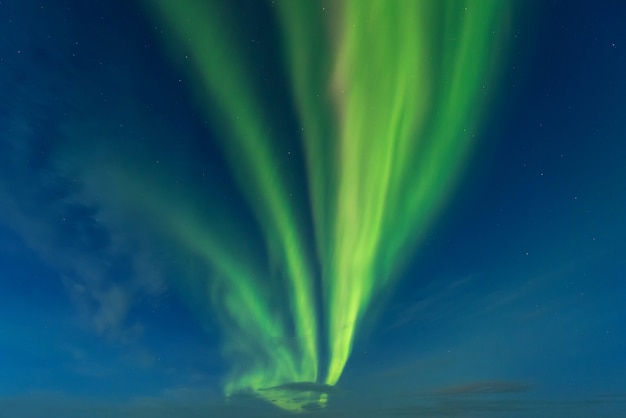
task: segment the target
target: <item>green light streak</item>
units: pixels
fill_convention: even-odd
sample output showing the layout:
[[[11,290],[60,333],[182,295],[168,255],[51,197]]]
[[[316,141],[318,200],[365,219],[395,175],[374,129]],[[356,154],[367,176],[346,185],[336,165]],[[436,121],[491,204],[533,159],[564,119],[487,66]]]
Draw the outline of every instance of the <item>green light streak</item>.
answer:
[[[224,338],[223,353],[235,365],[224,384],[226,394],[253,391],[258,396],[273,402],[279,407],[296,412],[302,412],[302,406],[311,403],[323,403],[322,394],[309,392],[299,393],[297,401],[283,391],[264,389],[310,377],[302,369],[303,350],[295,344],[291,330],[291,311],[289,307],[275,304],[276,294],[284,298],[282,284],[268,280],[268,270],[254,249],[244,244],[255,241],[226,209],[206,201],[199,205],[188,198],[198,191],[193,187],[188,188],[165,179],[172,176],[171,169],[159,174],[132,161],[126,160],[105,179],[92,179],[92,184],[97,185],[98,196],[112,202],[120,202],[126,216],[139,221],[143,225],[136,225],[140,230],[152,231],[158,241],[171,243],[167,246],[176,256],[190,262],[191,268],[183,268],[183,274],[173,284],[187,299],[199,314],[207,314],[206,305],[211,305],[213,313],[221,324]],[[102,155],[90,162],[98,166]],[[122,162],[117,154],[115,160]],[[145,184],[154,185],[146,189]]]
[[[325,383],[336,384],[349,357],[357,328],[374,296],[388,285],[402,259],[417,242],[416,235],[427,228],[456,180],[472,142],[480,108],[479,93],[489,74],[498,20],[504,10],[501,2],[494,0],[464,1],[446,1],[346,0],[339,11],[327,3],[328,13],[339,12],[338,25],[330,29],[334,36],[333,71],[330,82],[330,100],[319,93],[329,91],[321,86],[312,70],[307,52],[316,46],[309,41],[316,38],[319,29],[305,23],[316,14],[289,0],[280,3],[287,38],[286,45],[292,71],[294,90],[305,127],[304,139],[309,155],[308,170],[317,222],[318,249],[323,264],[330,363]],[[324,115],[316,112],[325,105],[335,109],[337,131],[332,143],[333,167],[328,171],[319,144],[329,145],[316,126],[324,124]],[[336,179],[334,184],[327,178],[329,171]]]
[[[316,381],[318,364],[317,328],[310,263],[306,259],[300,223],[293,204],[290,200],[285,181],[286,175],[280,172],[278,162],[271,149],[272,139],[268,134],[271,130],[263,111],[263,103],[258,97],[245,71],[250,66],[229,43],[229,39],[234,39],[214,3],[200,0],[167,1],[146,1],[149,9],[154,11],[176,35],[177,43],[184,45],[195,65],[195,73],[202,88],[202,99],[207,109],[216,105],[220,114],[223,137],[222,145],[239,184],[265,233],[268,247],[278,250],[278,257],[287,275],[285,296],[291,303],[291,324],[295,329],[295,346],[290,365],[276,364],[271,355],[266,359],[255,357],[253,352],[249,353],[253,364],[226,385],[226,393],[247,389],[256,390],[296,381]],[[240,322],[239,326],[253,336],[274,335],[275,331],[270,325],[276,318],[271,318],[261,309],[263,289],[253,287],[249,272],[244,273],[233,267],[243,260],[224,266],[224,287],[228,289],[225,305],[228,312]],[[187,238],[214,264],[224,253],[214,257],[215,247],[196,235]],[[284,408],[297,409],[302,405],[281,404]],[[268,344],[264,349],[273,349],[275,344]],[[279,337],[287,339],[286,332]]]
[[[348,0],[333,2],[283,0],[276,4],[285,36],[284,43],[294,99],[299,112],[318,257],[323,277],[325,330],[329,362],[324,381],[331,386],[339,382],[363,319],[377,294],[388,289],[406,257],[419,245],[419,235],[428,229],[456,183],[471,148],[484,106],[481,93],[498,61],[496,50],[508,7],[502,0]],[[305,392],[295,397],[281,395],[270,389],[291,382],[314,382],[318,380],[318,333],[312,270],[307,255],[298,210],[288,197],[289,184],[272,149],[275,140],[269,133],[274,125],[248,73],[252,67],[234,41],[235,37],[215,2],[199,0],[146,0],[146,4],[176,36],[173,45],[182,46],[192,59],[202,105],[222,130],[221,144],[240,187],[263,230],[267,247],[277,251],[277,257],[288,278],[275,287],[260,279],[254,261],[239,255],[236,246],[225,247],[199,213],[180,213],[183,222],[172,224],[171,209],[161,217],[174,236],[215,270],[211,294],[216,310],[224,315],[225,348],[240,366],[225,384],[227,394],[249,389],[285,409],[301,412],[308,402],[326,403],[326,395]],[[289,307],[271,308],[271,292],[282,292],[289,301]],[[296,344],[275,344],[293,334]]]

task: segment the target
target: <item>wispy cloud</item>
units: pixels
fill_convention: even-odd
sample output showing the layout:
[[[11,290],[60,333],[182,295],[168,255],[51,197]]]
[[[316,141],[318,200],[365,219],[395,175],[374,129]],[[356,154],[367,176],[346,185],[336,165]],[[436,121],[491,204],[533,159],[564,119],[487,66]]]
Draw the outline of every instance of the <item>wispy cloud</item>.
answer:
[[[435,395],[456,396],[469,396],[474,395],[497,394],[520,393],[529,391],[532,387],[530,383],[511,381],[503,381],[494,380],[490,381],[482,381],[472,382],[460,385],[450,386],[437,389],[433,392]]]
[[[335,394],[340,392],[340,389],[335,386],[320,383],[310,382],[293,382],[271,387],[260,390],[265,391],[281,391],[304,392],[310,392],[328,394]]]
[[[50,28],[33,28],[28,47],[18,56],[6,60],[0,73],[0,84],[6,98],[0,106],[0,224],[17,234],[41,261],[57,272],[85,322],[98,334],[114,340],[130,340],[138,335],[141,326],[135,321],[127,321],[134,301],[144,295],[157,296],[164,289],[164,281],[147,248],[114,222],[114,211],[109,202],[99,200],[84,180],[84,174],[89,168],[89,162],[81,160],[81,155],[74,153],[75,144],[93,141],[95,131],[67,128],[84,126],[80,115],[91,110],[100,125],[106,125],[120,109],[102,105],[101,92],[93,88],[94,72],[85,71],[80,65],[68,67],[62,58],[70,55],[62,42],[42,49],[40,54],[36,53]],[[109,67],[98,70],[103,82],[98,88],[106,90],[106,84],[122,80]],[[127,94],[119,100],[136,104],[137,99]],[[43,19],[44,26],[56,24],[54,19]],[[41,73],[37,68],[47,68],[46,74]]]
[[[139,398],[129,402],[116,403],[66,397],[59,393],[38,394],[22,397],[0,398],[0,417],[38,418],[62,418],[71,417],[109,418],[114,415],[129,418],[142,418],[148,416],[156,418],[203,418],[208,416],[222,418],[285,418],[294,416],[251,397],[240,396],[229,400],[213,396],[209,389],[182,388],[169,389],[162,396],[151,398]],[[591,416],[602,416],[608,418],[620,418],[626,404],[624,396],[602,396],[571,400],[538,399],[523,397],[522,393],[508,392],[499,397],[446,396],[432,395],[407,402],[388,398],[383,401],[376,397],[369,398],[361,396],[351,404],[330,403],[326,409],[313,411],[314,416],[329,418],[346,418],[350,417],[373,418],[401,416],[497,418],[503,416],[517,418],[523,418],[528,416],[585,418]]]

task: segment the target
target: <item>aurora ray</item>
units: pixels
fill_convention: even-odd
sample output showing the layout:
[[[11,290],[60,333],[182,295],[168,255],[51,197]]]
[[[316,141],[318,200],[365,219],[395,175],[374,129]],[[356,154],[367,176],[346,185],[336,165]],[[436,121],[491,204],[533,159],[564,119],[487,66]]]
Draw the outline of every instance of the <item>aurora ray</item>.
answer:
[[[276,5],[284,36],[284,47],[294,98],[299,112],[313,220],[324,299],[323,313],[316,310],[314,263],[305,249],[304,216],[288,197],[289,181],[273,151],[277,139],[268,134],[276,124],[245,69],[254,68],[236,44],[234,30],[222,16],[218,3],[199,0],[159,1],[145,3],[175,34],[174,44],[190,52],[199,86],[200,102],[221,130],[223,150],[242,191],[264,233],[267,245],[275,249],[287,275],[283,289],[291,304],[274,323],[262,290],[256,288],[248,262],[211,244],[211,231],[195,226],[179,236],[227,276],[224,285],[238,295],[226,309],[228,314],[241,319],[240,332],[249,332],[259,344],[270,344],[264,333],[284,335],[292,325],[298,345],[235,374],[226,385],[227,394],[249,389],[285,408],[299,412],[307,402],[324,402],[326,395],[312,392],[303,400],[286,404],[274,400],[268,389],[319,381],[334,386],[341,377],[361,323],[376,294],[388,288],[406,256],[419,244],[419,234],[427,229],[450,193],[472,146],[483,108],[481,91],[490,84],[497,61],[497,48],[509,8],[498,0],[441,1],[347,0],[341,2],[281,1]],[[329,361],[323,379],[318,375],[319,339],[327,346]],[[325,321],[326,335],[318,335],[318,317]],[[268,325],[285,323],[286,330]],[[271,353],[271,346],[260,351]]]
[[[197,71],[197,79],[206,93],[202,103],[208,107],[216,102],[219,111],[223,133],[227,139],[222,142],[224,151],[233,168],[234,175],[265,233],[266,245],[277,250],[280,267],[286,271],[285,291],[290,302],[290,314],[283,320],[295,329],[295,347],[290,354],[295,364],[289,367],[282,367],[273,359],[259,358],[249,368],[234,376],[226,385],[227,395],[242,390],[277,386],[288,381],[315,381],[317,377],[317,329],[312,286],[311,268],[305,254],[301,224],[287,192],[286,178],[271,150],[270,125],[262,111],[263,106],[245,72],[246,60],[235,50],[224,45],[223,39],[229,39],[229,29],[219,18],[218,10],[213,3],[197,0],[174,2],[164,0],[147,3],[150,10],[156,6],[158,14],[175,33],[193,58]],[[251,335],[270,332],[272,327],[267,325],[273,320],[262,313],[268,310],[269,301],[263,299],[263,292],[253,290],[253,272],[248,269],[247,274],[227,274],[226,286],[234,290],[235,299],[231,301],[228,314],[245,322]],[[207,262],[212,263],[223,257],[207,249],[212,247],[199,241],[198,248],[206,247]],[[253,359],[255,349],[251,347],[244,351]],[[286,332],[281,335],[274,335],[272,339],[288,339]],[[246,263],[235,255],[236,264]],[[263,309],[249,310],[260,304]],[[271,345],[263,349],[271,353]],[[236,289],[246,289],[240,293]]]
[[[341,16],[330,24],[332,57],[326,87],[317,82],[324,68],[315,66],[307,52],[316,46],[311,44],[317,29],[306,22],[314,11],[289,1],[281,2],[295,93],[308,135],[304,137],[309,155],[308,169],[315,211],[321,261],[323,265],[330,362],[325,383],[334,384],[338,381],[350,353],[357,328],[374,295],[388,285],[403,257],[418,242],[416,235],[426,229],[449,193],[472,144],[481,109],[480,91],[488,84],[505,9],[499,1],[416,1],[354,0],[324,7]],[[334,108],[336,130],[330,140],[316,135],[326,116],[315,114],[324,107]],[[331,170],[327,170],[326,160],[334,162]]]

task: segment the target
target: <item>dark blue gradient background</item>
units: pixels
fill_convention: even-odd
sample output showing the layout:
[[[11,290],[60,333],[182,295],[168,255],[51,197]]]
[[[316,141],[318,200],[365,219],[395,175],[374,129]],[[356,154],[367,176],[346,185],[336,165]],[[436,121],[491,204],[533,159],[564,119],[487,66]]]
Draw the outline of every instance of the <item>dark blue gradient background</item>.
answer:
[[[375,327],[357,341],[351,360],[327,409],[313,415],[340,417],[434,416],[439,417],[621,417],[626,409],[626,181],[626,4],[621,1],[551,1],[526,1],[506,41],[511,51],[484,135],[458,191],[403,274],[398,287],[382,307]],[[246,396],[225,400],[220,385],[228,367],[220,356],[220,336],[208,308],[189,305],[169,283],[187,261],[151,234],[137,234],[130,220],[124,229],[125,214],[92,197],[86,173],[112,176],[120,165],[134,165],[155,182],[191,182],[199,194],[204,186],[222,190],[236,214],[242,203],[215,145],[206,139],[203,116],[196,109],[176,65],[166,61],[160,44],[170,34],[151,24],[135,2],[1,0],[0,9],[0,418],[19,417],[272,417],[286,414]],[[257,36],[274,25],[265,6],[256,6]],[[180,175],[177,179],[158,177],[157,160]],[[99,167],[80,167],[87,151]]]

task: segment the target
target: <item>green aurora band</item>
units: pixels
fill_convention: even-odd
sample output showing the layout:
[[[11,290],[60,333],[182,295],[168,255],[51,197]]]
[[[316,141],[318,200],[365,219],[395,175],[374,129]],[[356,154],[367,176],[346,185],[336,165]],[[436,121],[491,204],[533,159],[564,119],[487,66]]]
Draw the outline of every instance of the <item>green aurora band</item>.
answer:
[[[337,12],[338,27],[333,28],[333,60],[328,88],[316,83],[322,68],[316,68],[309,54],[319,29],[307,23],[315,10],[307,10],[298,2],[282,2],[294,88],[307,135],[305,140],[318,238],[321,263],[324,269],[330,360],[326,383],[336,384],[350,354],[356,329],[373,296],[387,286],[403,255],[416,244],[416,235],[424,231],[449,193],[472,144],[481,106],[480,96],[491,75],[493,57],[501,31],[503,2],[496,0],[459,1],[424,0],[416,1],[387,0],[341,1],[341,11],[328,4],[329,13]],[[335,110],[336,131],[324,139],[316,130],[321,121],[316,116],[321,109],[329,106]],[[331,105],[318,95],[320,91],[330,94]],[[333,161],[333,167],[329,171],[327,161]]]
[[[176,2],[165,0],[147,3],[157,7],[180,41],[185,41],[195,63],[202,89],[218,106],[224,136],[223,149],[234,170],[234,174],[265,233],[267,247],[277,250],[275,256],[289,279],[285,281],[286,289],[277,291],[285,294],[290,302],[290,310],[279,315],[271,306],[265,280],[260,283],[256,271],[246,265],[247,260],[240,257],[236,248],[230,253],[216,250],[221,247],[214,239],[212,234],[188,219],[181,241],[192,246],[196,253],[203,254],[211,265],[217,266],[227,303],[218,303],[225,308],[229,326],[236,325],[235,331],[225,326],[227,351],[239,354],[238,362],[248,364],[247,369],[233,374],[225,386],[227,395],[250,389],[264,389],[295,381],[316,381],[318,376],[317,343],[318,332],[313,298],[313,276],[303,246],[304,241],[296,211],[290,202],[285,178],[279,170],[280,165],[270,150],[272,140],[262,102],[251,85],[245,69],[252,66],[223,40],[234,37],[219,16],[219,10],[213,2],[194,0]],[[277,399],[276,394],[266,390],[258,395],[274,399],[282,408],[298,410],[300,405],[292,406],[288,400]],[[290,330],[290,325],[295,328],[295,338]],[[293,339],[294,343],[280,343]]]
[[[301,413],[310,404],[322,405],[327,401],[323,391],[304,391],[296,396],[281,396],[280,386],[296,382],[321,382],[334,386],[339,380],[364,317],[376,295],[389,289],[397,272],[452,191],[472,147],[485,105],[485,86],[493,86],[494,70],[499,64],[502,35],[510,14],[508,2],[497,0],[349,0],[334,2],[284,0],[273,5],[281,24],[286,62],[301,124],[320,278],[324,311],[317,312],[315,265],[305,243],[306,212],[289,199],[290,183],[275,152],[277,117],[271,114],[248,72],[254,67],[241,48],[236,48],[237,32],[222,12],[220,2],[201,0],[145,0],[146,7],[175,34],[171,50],[181,47],[192,58],[199,100],[221,132],[221,145],[235,177],[264,235],[273,260],[287,276],[278,280],[272,269],[258,268],[258,262],[232,245],[224,245],[200,213],[190,210],[176,217],[185,220],[169,227],[179,240],[214,269],[211,299],[224,323],[225,350],[239,365],[224,384],[227,395],[249,390],[283,408]],[[328,367],[320,377],[320,340],[327,344]],[[274,307],[271,292],[277,292],[289,300],[289,306]],[[321,336],[317,318],[324,318],[326,335]],[[162,220],[171,219],[172,210],[163,210]],[[242,235],[232,221],[233,233]]]

